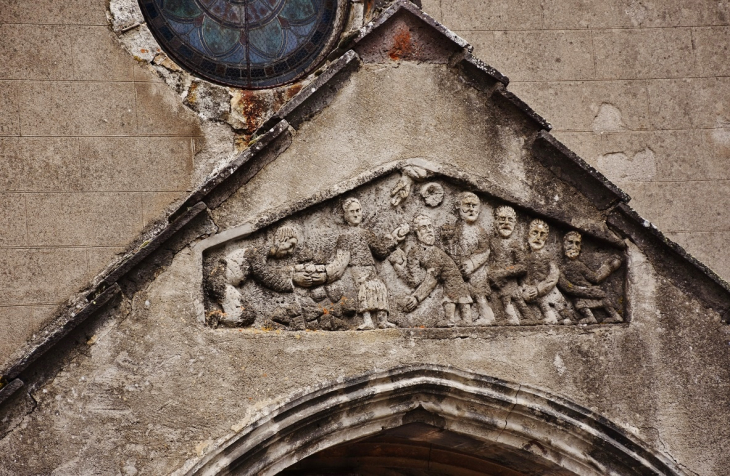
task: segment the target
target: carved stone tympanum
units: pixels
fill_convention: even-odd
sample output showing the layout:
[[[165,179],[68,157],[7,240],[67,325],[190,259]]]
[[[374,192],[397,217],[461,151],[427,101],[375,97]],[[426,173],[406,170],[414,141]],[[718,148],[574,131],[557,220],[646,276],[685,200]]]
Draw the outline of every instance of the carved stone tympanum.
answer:
[[[218,240],[204,251],[206,322],[212,326],[332,330],[366,330],[399,327],[455,327],[511,325],[622,323],[623,319],[625,269],[623,251],[613,242],[562,225],[506,200],[480,190],[472,184],[416,165],[404,164],[353,185],[341,187],[312,206],[310,201],[279,213],[275,218],[259,219],[235,237]],[[414,192],[414,183],[423,182]]]

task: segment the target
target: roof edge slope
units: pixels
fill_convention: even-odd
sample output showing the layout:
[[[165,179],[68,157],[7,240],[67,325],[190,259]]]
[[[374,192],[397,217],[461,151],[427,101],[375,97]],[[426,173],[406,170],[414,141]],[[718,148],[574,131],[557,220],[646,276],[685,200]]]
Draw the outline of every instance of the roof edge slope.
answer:
[[[342,48],[343,53],[315,72],[317,78],[282,107],[258,130],[250,146],[232,160],[220,166],[176,208],[165,218],[158,221],[131,244],[127,253],[92,280],[91,284],[68,301],[41,332],[42,336],[22,347],[17,356],[0,369],[0,405],[23,385],[22,373],[31,363],[39,359],[73,329],[98,311],[108,301],[120,292],[118,283],[133,269],[141,264],[156,250],[201,214],[220,205],[231,193],[231,183],[237,180],[245,182],[254,177],[268,162],[276,157],[277,144],[291,127],[295,128],[328,105],[326,89],[360,66],[362,60],[354,50]],[[582,159],[549,134],[550,124],[513,93],[505,89],[510,80],[498,71],[473,56],[471,45],[407,0],[397,0],[377,18],[349,37],[346,46],[354,46],[379,29],[399,11],[407,12],[422,21],[462,52],[451,65],[478,84],[487,78],[497,84],[491,89],[517,108],[540,129],[535,140],[554,151],[549,155],[535,155],[538,159],[561,180],[566,181],[583,193],[588,181],[599,187],[604,193],[587,195],[609,211],[607,223],[631,238],[646,252],[647,246],[652,245],[668,251],[673,261],[690,276],[685,279],[670,272],[666,274],[677,283],[695,290],[702,288],[692,281],[697,278],[710,284],[712,291],[695,291],[714,309],[722,314],[724,323],[730,323],[730,285],[709,268],[664,235],[627,205],[630,197]],[[265,156],[274,148],[274,155]]]

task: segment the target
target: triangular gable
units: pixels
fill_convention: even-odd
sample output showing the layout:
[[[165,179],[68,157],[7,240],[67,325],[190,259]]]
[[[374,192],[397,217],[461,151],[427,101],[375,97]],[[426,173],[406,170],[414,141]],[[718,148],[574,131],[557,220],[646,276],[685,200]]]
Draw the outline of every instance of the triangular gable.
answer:
[[[4,400],[22,385],[21,376],[30,365],[121,292],[119,284],[152,255],[176,240],[180,241],[170,249],[178,249],[199,236],[194,234],[181,239],[188,225],[216,208],[276,157],[286,141],[286,133],[289,127],[297,128],[328,105],[331,91],[363,62],[372,61],[394,51],[397,60],[433,61],[448,64],[457,70],[466,83],[499,99],[504,107],[521,116],[537,130],[533,143],[534,155],[560,181],[576,189],[598,210],[608,211],[607,224],[633,242],[657,264],[657,271],[677,285],[692,290],[712,308],[725,316],[730,304],[730,287],[714,273],[664,236],[627,206],[629,197],[549,134],[550,125],[506,88],[509,79],[472,56],[469,45],[409,2],[400,0],[389,7],[377,20],[366,26],[339,47],[339,55],[320,71],[316,79],[292,99],[265,124],[252,145],[232,161],[221,167],[164,221],[134,242],[130,252],[95,279],[91,288],[74,299],[72,305],[62,311],[37,338],[27,344],[2,371],[4,386],[0,392],[0,401]],[[398,22],[419,25],[418,37],[407,39],[385,38],[389,26]],[[540,214],[575,227],[561,216],[542,210]],[[600,239],[602,231],[585,228],[584,232]],[[529,208],[527,204],[520,205],[519,198],[510,197],[510,203]]]

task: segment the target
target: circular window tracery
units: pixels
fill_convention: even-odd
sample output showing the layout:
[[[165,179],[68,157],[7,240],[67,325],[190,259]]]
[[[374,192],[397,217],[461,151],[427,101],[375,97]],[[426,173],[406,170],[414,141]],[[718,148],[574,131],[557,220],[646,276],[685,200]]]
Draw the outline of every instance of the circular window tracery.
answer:
[[[314,69],[324,58],[334,43],[343,23],[345,2],[341,0],[140,0],[140,7],[151,30],[165,52],[189,71],[211,81],[231,86],[253,89],[274,87],[293,81]]]

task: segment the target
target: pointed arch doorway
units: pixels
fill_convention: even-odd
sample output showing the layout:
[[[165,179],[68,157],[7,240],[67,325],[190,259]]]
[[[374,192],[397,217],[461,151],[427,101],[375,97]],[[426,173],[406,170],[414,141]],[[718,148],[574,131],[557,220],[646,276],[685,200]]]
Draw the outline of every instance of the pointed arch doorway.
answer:
[[[233,437],[189,471],[188,475],[375,475],[379,476],[482,475],[516,476],[533,475],[684,475],[670,459],[652,450],[604,418],[562,398],[534,388],[448,367],[422,365],[397,368],[389,371],[373,373],[327,386],[298,397],[272,410]]]

